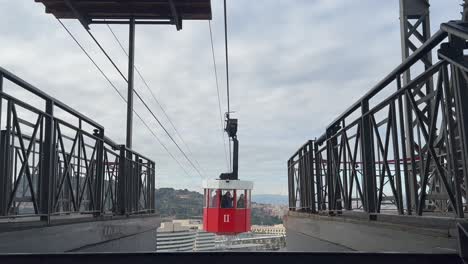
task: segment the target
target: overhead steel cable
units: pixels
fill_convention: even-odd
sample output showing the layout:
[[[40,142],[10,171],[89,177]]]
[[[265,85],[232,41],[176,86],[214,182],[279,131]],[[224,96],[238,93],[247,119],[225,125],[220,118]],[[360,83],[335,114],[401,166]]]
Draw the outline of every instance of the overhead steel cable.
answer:
[[[225,158],[226,160],[226,165],[229,170],[229,161],[227,156],[227,152],[225,139],[224,126],[221,102],[218,74],[217,69],[215,53],[214,48],[213,34],[212,31],[211,21],[208,21],[209,27],[210,37],[211,43],[211,47],[213,62],[216,85],[217,92],[218,104],[220,120],[221,130],[221,138],[223,142]]]
[[[190,155],[194,160],[200,170],[203,171],[202,167],[194,156],[193,153],[181,135],[162,105],[156,97],[150,87],[146,80],[143,76],[138,67],[134,66],[134,68],[137,73],[147,89],[150,93],[153,99],[161,110],[166,118],[167,119],[174,130],[176,134],[181,141],[182,143],[188,151]],[[115,33],[112,28],[109,24],[106,24],[106,25],[121,49],[127,57],[129,56],[128,52],[125,49],[122,44],[120,40]]]
[[[84,48],[80,43],[63,23],[61,20],[57,19],[62,26],[83,52],[94,65],[100,73],[107,81],[124,102],[126,103],[127,101],[120,91],[118,89],[114,84],[103,71],[95,61]],[[133,111],[135,114],[139,119],[155,138],[158,142],[165,150],[170,156],[179,166],[184,172],[188,177],[190,175],[182,165],[162,142],[159,138],[149,126],[138,113],[133,108]]]
[[[230,112],[230,91],[229,72],[229,66],[228,47],[228,42],[227,23],[227,11],[226,0],[224,0],[224,23],[225,43],[225,50],[226,70],[226,75],[227,95],[227,101],[228,115]]]
[[[224,0],[224,23],[225,43],[225,53],[226,71],[226,75],[227,95],[227,118],[229,118],[230,112],[230,92],[229,71],[229,67],[228,46],[228,42],[227,21],[227,7],[226,0]],[[229,141],[229,155],[230,169],[232,169],[231,144]]]
[[[202,174],[185,152],[174,139],[159,119],[150,108],[148,105],[136,89],[132,90],[145,107],[150,113],[160,126],[182,154],[189,163],[199,175],[202,179],[203,178]],[[128,81],[127,77],[123,74],[119,68],[112,59],[99,42],[89,30],[86,30],[91,37],[111,63],[124,80],[124,81],[128,83]]]

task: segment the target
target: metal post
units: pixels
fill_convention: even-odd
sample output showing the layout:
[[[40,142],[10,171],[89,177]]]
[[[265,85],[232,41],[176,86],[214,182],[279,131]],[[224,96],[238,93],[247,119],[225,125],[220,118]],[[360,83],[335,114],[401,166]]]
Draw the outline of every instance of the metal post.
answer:
[[[51,199],[54,197],[54,192],[55,184],[54,186],[55,170],[55,126],[53,116],[54,111],[53,110],[54,104],[50,99],[46,103],[46,110],[47,116],[45,116],[45,130],[44,137],[42,158],[40,174],[39,180],[40,184],[39,196],[40,202],[40,212],[43,216],[42,215],[40,220],[50,222],[50,214],[52,211],[52,203]]]
[[[8,156],[9,152],[7,147],[9,144],[8,140],[9,136],[7,131],[0,131],[0,154],[2,155],[2,159],[0,159],[0,216],[4,216],[8,214],[8,210],[7,208],[9,196],[8,185],[8,178],[9,176],[7,172],[7,166],[9,158]]]
[[[447,66],[443,66],[441,75],[443,75],[438,77],[443,79],[443,86],[445,97],[445,104],[442,109],[446,109],[444,114],[447,121],[446,134],[448,149],[451,157],[456,157],[457,148],[456,137],[458,129],[455,126],[453,118],[454,115],[453,110],[453,103],[451,98],[454,98],[453,94],[453,90],[450,89],[450,78],[448,72]],[[453,174],[454,182],[454,191],[456,199],[456,204],[455,206],[456,210],[462,218],[464,214],[463,212],[462,195],[461,186],[462,188],[461,180],[463,180],[463,173],[465,170],[462,171],[459,165],[459,161],[455,159],[451,159],[448,164],[449,171]]]
[[[335,165],[337,154],[336,156],[337,137],[332,130],[327,131],[328,136],[327,137],[329,140],[326,141],[327,147],[327,174],[328,200],[328,211],[337,210],[337,201],[335,191],[338,176],[335,169]]]
[[[142,173],[142,168],[141,164],[142,160],[138,155],[136,155],[135,160],[135,170],[136,172],[133,178],[134,178],[134,211],[139,211],[139,205],[141,190],[140,185]]]
[[[406,60],[414,50],[418,48],[411,38],[413,36],[417,38],[423,45],[430,37],[430,29],[429,2],[426,0],[400,0],[400,28],[401,38],[402,60]],[[407,203],[412,203],[407,205],[408,214],[411,214],[412,208],[416,209],[418,198],[417,168],[415,153],[414,129],[413,124],[414,119],[409,100],[405,95],[404,108],[405,116],[404,120],[405,140],[406,143],[405,150],[407,156],[411,161],[411,169],[408,169],[408,174],[405,174],[405,181],[408,185],[410,193],[407,193]],[[432,64],[432,56],[430,52],[421,61],[425,62],[425,69],[428,69]],[[403,86],[406,86],[411,80],[411,70],[407,70],[403,76]],[[430,94],[433,90],[433,83],[432,78],[427,82],[426,91],[420,90],[425,94]],[[426,115],[430,121],[429,113],[432,106],[429,99]],[[410,23],[412,25],[412,29],[409,28]]]
[[[155,169],[155,165],[153,161],[148,160],[147,166],[147,200],[148,208],[150,213],[154,213],[155,205],[154,207],[155,182],[154,183],[155,175],[154,177]]]
[[[451,65],[452,76],[455,102],[455,110],[457,117],[457,125],[459,138],[458,145],[462,157],[458,157],[461,163],[460,166],[463,171],[463,178],[466,185],[468,182],[468,105],[465,103],[468,99],[468,83],[461,69],[454,65]],[[466,41],[455,36],[450,36],[450,46],[452,51],[459,60],[463,62],[463,52],[466,45]],[[459,217],[463,217],[463,211],[459,212]],[[465,192],[465,199],[468,199],[468,192]],[[454,169],[460,169],[458,166]]]
[[[299,148],[298,159],[298,178],[299,184],[298,184],[300,188],[299,190],[300,196],[300,210],[304,212],[307,206],[305,199],[306,199],[306,183],[305,179],[304,166],[303,153],[304,149],[302,147],[300,150]]]
[[[234,179],[238,179],[238,159],[239,147],[239,143],[237,137],[233,137],[232,139],[233,143],[233,166],[232,171],[234,178]]]
[[[127,173],[126,168],[127,161],[126,160],[126,149],[124,145],[120,145],[119,162],[118,176],[117,183],[117,213],[123,216],[126,212],[126,187],[127,183],[126,176]]]
[[[376,193],[376,186],[375,163],[374,150],[373,137],[370,116],[366,114],[369,110],[369,103],[367,100],[363,100],[361,107],[362,117],[361,121],[362,123],[361,129],[362,133],[361,139],[362,149],[362,156],[363,168],[364,182],[365,188],[364,188],[366,204],[367,205],[365,209],[369,213],[376,213],[376,200],[377,202]]]
[[[314,163],[314,143],[313,141],[309,141],[308,148],[308,164],[309,162],[308,174],[310,175],[309,179],[310,189],[310,195],[311,209],[313,213],[316,213],[316,205],[315,192],[316,194],[315,185],[315,179],[314,174],[315,176]]]
[[[152,164],[152,187],[151,192],[152,196],[151,200],[152,204],[152,213],[153,213],[157,212],[155,211],[156,207],[155,203],[156,203],[155,197],[156,187],[156,166],[155,162],[151,162]]]
[[[135,19],[131,17],[129,25],[129,49],[128,72],[128,84],[127,107],[127,122],[126,147],[130,150],[132,147],[132,135],[133,113],[133,102],[134,80],[134,61],[135,53],[134,49],[135,43]]]
[[[468,21],[468,0],[464,0],[463,7],[463,18],[462,16],[463,21],[466,21],[464,22]]]
[[[313,149],[315,160],[315,172],[316,186],[318,211],[320,211],[324,209],[322,206],[322,186],[321,179],[322,181],[321,168],[321,163],[318,144],[315,141],[314,146],[314,151]]]
[[[6,202],[8,196],[6,191],[7,181],[6,183],[7,177],[4,168],[5,158],[4,158],[0,160],[0,216],[6,214],[5,206],[7,202],[7,200]],[[3,99],[1,95],[0,96],[0,152],[3,156],[5,152],[4,153],[5,145],[4,147],[5,137],[5,133],[1,131],[2,110],[2,101]],[[3,76],[0,72],[0,94],[3,92]]]
[[[2,122],[2,105],[3,97],[1,95],[3,92],[3,75],[4,74],[0,73],[0,132],[2,128],[1,126],[2,124],[1,120]]]
[[[332,167],[333,167],[333,146],[331,142],[330,136],[331,136],[329,132],[327,130],[327,138],[330,139],[326,141],[326,157],[327,161],[326,162],[327,166],[326,171],[325,183],[327,187],[328,195],[328,211],[330,211],[334,210],[334,201],[333,176],[334,175]]]
[[[95,211],[99,211],[99,213],[95,213],[95,216],[104,213],[104,180],[105,174],[104,169],[104,129],[100,129],[95,131],[95,136],[97,136],[96,164],[96,182],[95,191],[94,198],[95,196],[94,202],[95,200],[94,209]]]
[[[288,181],[289,193],[288,191],[289,197],[289,208],[290,210],[294,210],[295,205],[294,204],[294,198],[295,194],[294,185],[294,174],[292,164],[292,160],[290,159],[287,164],[288,170]]]

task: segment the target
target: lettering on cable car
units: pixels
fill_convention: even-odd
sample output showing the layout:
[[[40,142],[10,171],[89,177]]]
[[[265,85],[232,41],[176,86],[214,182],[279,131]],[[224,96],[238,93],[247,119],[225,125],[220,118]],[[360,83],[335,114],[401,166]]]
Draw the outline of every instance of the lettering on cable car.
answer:
[[[224,223],[229,223],[230,221],[230,215],[229,214],[225,214],[224,217]]]

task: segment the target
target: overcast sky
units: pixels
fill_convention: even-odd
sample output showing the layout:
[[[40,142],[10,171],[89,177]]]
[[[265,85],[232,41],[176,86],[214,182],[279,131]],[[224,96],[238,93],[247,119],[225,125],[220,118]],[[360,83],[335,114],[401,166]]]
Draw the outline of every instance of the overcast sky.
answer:
[[[255,181],[255,193],[287,194],[287,159],[304,142],[322,134],[326,125],[401,62],[398,0],[256,0],[228,0],[231,97],[231,107],[239,121],[240,161],[239,178]],[[215,178],[227,169],[222,139],[215,81],[207,21],[185,21],[183,30],[178,32],[173,26],[137,26],[136,37],[136,64],[191,150],[190,157],[199,163],[205,178]],[[125,126],[126,106],[63,29],[53,16],[44,13],[44,6],[31,0],[0,0],[0,65],[98,122],[106,128],[106,135],[119,143],[125,143]],[[157,187],[185,188],[200,191],[201,179],[141,104],[135,98],[135,107],[189,173],[189,178],[136,118],[134,125],[134,149],[157,162]],[[223,111],[226,111],[222,0],[212,0],[214,40],[221,91]],[[77,21],[64,21],[122,92],[126,95],[126,85],[93,43]],[[440,23],[460,17],[460,1],[433,0],[431,8],[433,32],[439,28]],[[92,31],[126,74],[126,58],[105,25],[92,25]],[[171,126],[140,80],[136,77],[136,87],[175,138]],[[126,26],[112,26],[127,47],[128,32]]]

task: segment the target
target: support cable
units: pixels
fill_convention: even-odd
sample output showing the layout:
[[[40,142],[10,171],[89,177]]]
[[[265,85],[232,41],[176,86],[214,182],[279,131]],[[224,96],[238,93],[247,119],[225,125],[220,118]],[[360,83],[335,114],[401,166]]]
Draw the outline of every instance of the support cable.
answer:
[[[161,110],[166,118],[167,119],[174,130],[176,134],[181,141],[182,143],[188,151],[190,155],[194,160],[196,164],[201,171],[203,171],[203,170],[200,165],[196,158],[194,157],[193,153],[181,135],[162,105],[156,97],[153,92],[149,86],[149,85],[138,68],[135,65],[134,68],[137,73],[147,89],[150,93],[153,99]],[[128,58],[130,56],[123,46],[120,40],[108,23],[106,25],[121,49]]]
[[[142,97],[137,91],[138,90],[134,89],[135,94],[145,107],[150,113],[160,126],[182,154],[189,163],[195,170],[199,175],[202,179],[203,177],[200,171],[194,164],[190,158],[188,156],[182,149],[172,136],[161,122],[154,113],[149,107]],[[87,30],[88,33],[101,50],[111,63],[121,76],[124,80],[124,81],[128,83],[128,80],[126,76],[121,72],[119,68],[105,50],[99,42],[89,30]]]
[[[212,55],[214,68],[214,72],[216,84],[218,102],[219,114],[220,118],[221,132],[221,140],[223,141],[225,158],[226,160],[226,165],[229,171],[229,163],[226,146],[223,117],[221,104],[220,91],[219,87],[218,74],[217,70],[215,53],[214,48],[214,44],[212,30],[211,21],[207,21],[209,22],[209,28],[211,44]]]
[[[89,59],[100,73],[117,93],[126,104],[127,100],[125,98],[109,78],[97,64],[95,61],[84,48],[80,43],[63,23],[61,20],[57,19],[62,26],[83,52]],[[190,175],[182,165],[174,156],[160,139],[143,119],[134,108],[133,111],[139,119],[155,138],[158,142],[179,166],[184,172],[188,177]]]

